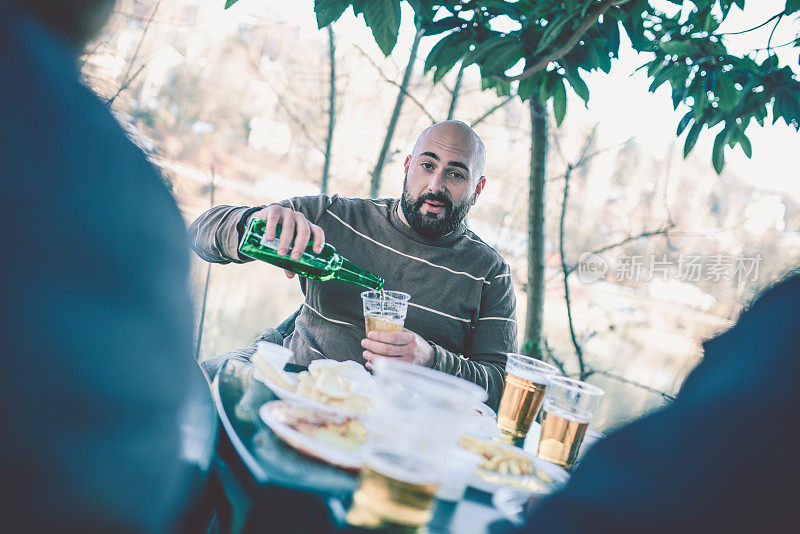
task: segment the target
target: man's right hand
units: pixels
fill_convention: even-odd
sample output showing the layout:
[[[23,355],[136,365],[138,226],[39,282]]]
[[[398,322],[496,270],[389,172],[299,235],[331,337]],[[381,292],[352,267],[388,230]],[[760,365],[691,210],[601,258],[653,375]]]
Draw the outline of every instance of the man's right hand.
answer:
[[[272,204],[252,214],[246,223],[255,218],[266,221],[265,235],[268,240],[275,239],[276,229],[279,224],[281,225],[281,233],[277,251],[280,256],[288,254],[291,246],[291,257],[298,260],[309,242],[313,240],[313,251],[317,253],[321,252],[325,241],[325,237],[323,229],[307,220],[304,214],[282,206],[278,204]],[[286,277],[291,278],[296,274],[285,269]]]

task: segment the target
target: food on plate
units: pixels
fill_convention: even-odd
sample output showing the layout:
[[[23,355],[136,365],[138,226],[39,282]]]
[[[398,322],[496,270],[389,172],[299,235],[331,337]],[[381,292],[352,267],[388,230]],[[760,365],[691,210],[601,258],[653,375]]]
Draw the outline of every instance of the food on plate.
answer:
[[[310,366],[308,371],[304,371],[298,374],[296,385],[292,385],[286,378],[283,371],[276,369],[271,362],[261,359],[253,359],[258,369],[269,381],[284,389],[311,400],[323,403],[330,406],[358,414],[366,414],[370,411],[371,403],[367,396],[355,394],[354,390],[362,391],[367,388],[362,377],[351,367],[358,364],[354,362],[332,362],[325,365]],[[361,371],[366,374],[362,366]],[[371,381],[371,376],[366,379]]]
[[[366,441],[366,429],[357,417],[345,416],[310,407],[282,402],[272,407],[272,414],[280,422],[298,432],[319,441],[337,448],[351,451],[359,448]]]
[[[291,391],[295,388],[283,377],[283,371],[275,368],[268,360],[253,356],[252,361],[258,370],[269,380],[280,387]]]
[[[476,475],[487,482],[499,485],[509,486],[530,491],[537,493],[544,494],[548,493],[552,490],[540,482],[537,478],[530,476],[522,476],[502,475],[496,472],[482,471],[478,470]]]
[[[485,459],[478,464],[478,468],[490,471],[494,471],[502,475],[508,474],[517,475],[533,474],[533,460],[509,447],[504,446],[498,443],[494,443],[480,440],[470,435],[463,435],[460,441],[460,445],[464,448],[480,455]]]

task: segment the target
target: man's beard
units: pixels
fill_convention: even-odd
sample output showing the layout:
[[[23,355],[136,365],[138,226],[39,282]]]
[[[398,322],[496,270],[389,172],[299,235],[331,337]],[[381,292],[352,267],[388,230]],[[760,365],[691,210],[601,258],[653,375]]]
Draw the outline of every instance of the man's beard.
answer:
[[[421,194],[416,200],[412,199],[409,193],[406,178],[401,199],[401,209],[410,227],[423,237],[427,239],[436,239],[446,236],[459,227],[466,216],[473,202],[471,200],[467,200],[460,204],[455,205],[446,192]],[[422,205],[426,200],[440,203],[444,205],[443,210],[444,216],[438,217],[442,213],[426,215],[421,212]]]

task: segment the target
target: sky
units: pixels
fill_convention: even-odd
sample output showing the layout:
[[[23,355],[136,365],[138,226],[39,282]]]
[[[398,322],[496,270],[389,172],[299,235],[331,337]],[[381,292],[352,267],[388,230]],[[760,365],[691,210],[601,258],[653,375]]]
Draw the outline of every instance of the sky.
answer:
[[[657,157],[664,157],[670,149],[681,150],[686,133],[676,142],[675,131],[680,118],[685,114],[686,108],[672,109],[669,84],[665,84],[655,93],[647,92],[650,82],[643,71],[635,70],[648,59],[634,52],[623,37],[620,58],[613,62],[611,73],[594,72],[585,75],[591,94],[587,107],[573,92],[569,93],[567,121],[577,117],[589,124],[599,123],[599,146],[612,146],[633,138],[645,150]],[[800,202],[800,134],[781,120],[772,126],[769,120],[763,128],[754,123],[746,131],[753,145],[753,156],[749,160],[739,147],[726,149],[726,172],[734,173],[758,188],[787,192]],[[748,0],[746,14],[734,7],[719,31],[734,32],[750,28],[766,20],[783,9],[786,0]],[[300,28],[303,34],[310,36],[318,31],[313,10],[313,0],[296,0],[292,2],[273,2],[272,16]],[[337,34],[367,49],[378,49],[362,19],[354,17],[350,9],[334,26]],[[732,52],[764,47],[775,23],[771,23],[758,30],[726,38],[726,43]],[[401,30],[392,57],[401,69],[407,57],[413,38],[413,14],[408,5],[404,4]],[[796,18],[783,20],[776,28],[772,41],[773,45],[789,42],[796,37],[800,23]],[[710,170],[713,139],[720,125],[710,131],[704,131],[693,151],[703,157]],[[781,65],[787,64],[799,71],[797,49],[790,46],[776,49]],[[263,12],[263,4],[253,0],[242,0],[230,9],[232,15],[237,11]],[[422,39],[419,52],[423,58],[438,38]],[[661,1],[663,9],[681,9],[668,2]],[[767,52],[761,52],[758,61],[763,60]]]

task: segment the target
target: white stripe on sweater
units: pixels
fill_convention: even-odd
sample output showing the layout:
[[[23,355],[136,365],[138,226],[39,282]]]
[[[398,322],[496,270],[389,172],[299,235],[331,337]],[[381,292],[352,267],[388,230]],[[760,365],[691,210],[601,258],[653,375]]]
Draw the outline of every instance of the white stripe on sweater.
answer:
[[[499,320],[511,322],[516,324],[517,323],[516,319],[500,317],[482,317],[478,319],[478,321],[489,320]]]
[[[380,246],[397,254],[426,264],[433,267],[445,270],[454,274],[466,276],[474,280],[483,282],[485,284],[490,284],[491,282],[487,281],[485,277],[477,277],[466,272],[452,270],[452,269],[439,265],[435,264],[424,259],[420,258],[401,252],[382,243],[358,231],[335,214],[329,211],[328,213],[333,217],[355,233],[364,238]]]
[[[322,318],[332,323],[345,325],[360,329],[362,327],[359,327],[350,323],[343,321],[336,320],[329,318],[325,316],[317,310],[315,309],[306,302],[303,305],[318,315]]]
[[[459,321],[468,323],[471,322],[470,319],[465,319],[454,316],[440,311],[413,303],[409,302],[408,306],[411,306],[433,313],[440,315]]]

